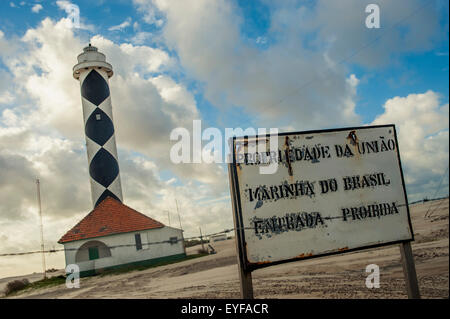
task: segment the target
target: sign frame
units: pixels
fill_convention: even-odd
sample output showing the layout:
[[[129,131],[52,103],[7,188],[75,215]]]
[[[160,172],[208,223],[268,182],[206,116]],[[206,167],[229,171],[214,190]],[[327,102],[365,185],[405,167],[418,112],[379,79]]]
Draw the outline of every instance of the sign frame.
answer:
[[[329,256],[387,246],[399,244],[402,255],[402,261],[404,266],[405,278],[412,278],[416,280],[412,285],[416,289],[411,289],[418,292],[411,295],[409,287],[408,294],[410,298],[420,298],[412,253],[408,258],[403,258],[403,254],[404,250],[411,251],[410,241],[414,241],[414,236],[404,178],[396,129],[394,124],[365,126],[303,131],[287,132],[276,134],[268,134],[249,136],[244,136],[243,139],[269,137],[274,135],[278,137],[292,135],[307,135],[330,132],[355,131],[378,128],[391,128],[395,139],[397,156],[406,208],[408,225],[411,235],[411,239],[398,240],[353,248],[340,251],[339,250],[301,257],[296,257],[283,260],[262,262],[263,263],[249,263],[247,256],[247,247],[242,211],[242,205],[238,179],[236,160],[236,149],[235,144],[237,139],[243,138],[234,136],[230,140],[230,146],[232,159],[228,165],[228,171],[234,223],[235,228],[236,248],[238,253],[238,257],[241,285],[241,294],[243,298],[253,298],[253,294],[251,272],[258,269],[267,267],[296,261]],[[412,263],[413,275],[406,270],[411,269]],[[407,279],[407,287],[411,286]],[[410,265],[405,268],[405,264]]]

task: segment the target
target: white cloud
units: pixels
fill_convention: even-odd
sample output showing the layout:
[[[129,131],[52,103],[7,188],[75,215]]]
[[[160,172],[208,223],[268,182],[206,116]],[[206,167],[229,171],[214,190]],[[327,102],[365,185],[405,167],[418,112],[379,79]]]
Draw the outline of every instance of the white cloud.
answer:
[[[431,90],[421,94],[411,94],[405,97],[395,97],[386,101],[384,106],[385,112],[377,117],[371,124],[395,124],[398,131],[399,147],[409,191],[411,201],[433,196],[441,178],[447,167],[449,159],[449,104],[439,105],[439,95]],[[448,176],[442,190],[440,194],[448,194]]]
[[[386,65],[397,53],[422,51],[430,48],[439,34],[437,12],[431,7],[426,7],[412,15],[421,5],[420,1],[384,1],[380,3],[383,27],[382,35],[364,27],[365,7],[371,1],[347,0],[332,4],[328,1],[319,1],[313,5],[292,1],[270,5],[271,10],[270,25],[264,37],[270,40],[270,45],[264,51],[252,49],[241,35],[242,20],[234,3],[227,1],[197,1],[195,6],[182,1],[172,2],[162,0],[134,1],[142,11],[147,7],[150,13],[157,11],[164,13],[165,22],[162,31],[167,45],[177,52],[181,63],[189,75],[204,84],[205,97],[224,112],[231,106],[241,106],[259,126],[275,126],[297,130],[352,125],[360,125],[361,121],[356,113],[356,97],[359,80],[354,74],[347,75],[346,64],[352,62],[369,68]],[[437,96],[433,91],[401,98],[393,98],[386,102],[386,112],[373,123],[399,122],[400,146],[410,184],[409,190],[413,197],[419,197],[439,181],[439,176],[445,170],[444,163],[448,156],[448,148],[438,143],[448,141],[448,129],[444,123],[448,122],[448,106],[439,107]],[[432,160],[418,154],[422,147],[436,155]],[[411,101],[423,107],[430,106],[427,110],[416,109],[410,105]],[[430,184],[420,190],[420,184],[426,182]],[[308,39],[308,45],[298,39]],[[361,15],[347,13],[360,11]]]
[[[101,36],[94,36],[91,43],[99,48],[113,65],[115,74],[110,83],[116,129],[116,136],[119,148],[136,151],[156,159],[161,167],[169,168],[184,178],[195,178],[201,181],[218,181],[220,176],[214,168],[201,165],[184,166],[172,164],[169,158],[171,144],[169,140],[170,132],[175,127],[191,127],[193,119],[199,116],[192,95],[180,84],[166,78],[150,76],[154,72],[158,73],[170,68],[173,62],[166,52],[146,46],[135,46],[126,43],[118,45]],[[57,133],[76,141],[82,141],[83,135],[79,88],[70,71],[76,62],[76,58],[83,46],[78,38],[74,37],[72,30],[65,27],[64,19],[54,22],[47,17],[38,28],[28,30],[22,41],[28,48],[7,61],[8,66],[14,75],[17,86],[23,90],[25,99],[33,99],[29,103],[14,109],[15,113],[23,112],[24,122],[28,125],[55,129]],[[73,60],[67,59],[69,52],[73,52]],[[36,73],[36,69],[43,71]]]
[[[258,37],[257,38],[255,42],[258,44],[266,44],[267,42],[267,38],[265,37],[260,36]]]
[[[374,2],[370,0],[350,0],[334,1],[320,0],[311,5],[298,1],[289,1],[273,7],[270,31],[274,37],[283,37],[287,35],[297,36],[302,38],[311,37],[310,45],[312,49],[319,51],[328,51],[330,58],[336,61],[340,61],[350,57],[349,61],[370,67],[385,65],[395,58],[397,53],[423,51],[429,49],[443,30],[439,26],[439,12],[431,5],[424,6],[423,2],[419,0],[404,0],[394,1],[382,0],[377,2],[380,8],[381,29],[369,29],[365,27],[365,20],[367,16],[365,9],[367,5]]]
[[[258,127],[286,127],[294,125],[305,129],[357,124],[359,120],[348,100],[352,98],[353,91],[346,81],[346,68],[340,65],[330,68],[323,55],[305,48],[298,39],[298,34],[289,34],[284,38],[276,41],[265,50],[258,50],[249,45],[241,37],[240,29],[242,21],[232,3],[227,1],[197,1],[195,6],[183,1],[169,4],[163,0],[154,2],[158,9],[165,14],[166,21],[163,30],[166,44],[177,52],[182,65],[192,77],[204,84],[205,97],[224,112],[232,106],[240,106],[254,119],[254,123],[248,123]]]
[[[76,61],[76,56],[82,51],[83,43],[65,24],[64,18],[56,22],[46,17],[38,27],[29,29],[21,39],[7,38],[0,33],[0,47],[3,41],[10,44],[8,53],[2,50],[0,56],[11,77],[4,83],[0,81],[0,94],[6,103],[0,114],[0,210],[8,213],[0,216],[0,222],[14,219],[22,221],[35,213],[35,177],[41,178],[45,214],[53,225],[65,223],[63,228],[47,228],[51,234],[47,240],[53,243],[71,226],[91,209],[89,181],[84,141],[79,84],[72,78],[72,68]],[[194,97],[184,86],[168,76],[158,74],[171,66],[173,62],[167,53],[159,49],[128,44],[117,44],[101,36],[94,36],[92,41],[113,65],[115,74],[110,83],[121,174],[125,203],[158,219],[166,216],[160,212],[170,206],[166,201],[178,191],[190,192],[196,196],[179,197],[180,206],[194,210],[196,199],[222,192],[227,189],[222,182],[226,174],[215,167],[201,164],[184,166],[171,164],[169,157],[171,144],[169,140],[170,131],[175,127],[192,125],[192,120],[199,117]],[[196,185],[163,183],[159,174],[159,170],[166,170],[179,181],[196,180]],[[4,93],[13,84],[14,101]],[[190,232],[190,222],[186,222],[185,229]],[[208,188],[202,187],[203,183],[210,183]],[[204,213],[211,214],[205,206]],[[0,245],[1,252],[7,246]],[[192,212],[184,212],[186,217]],[[227,215],[228,210],[220,212]],[[73,223],[66,223],[69,218]]]
[[[110,31],[120,31],[130,26],[131,24],[132,19],[129,16],[125,21],[118,25],[113,26],[107,29]]]
[[[137,32],[130,40],[133,44],[137,45],[141,45],[145,43],[152,37],[152,33],[151,32],[147,32],[143,31],[141,32]]]
[[[70,10],[71,6],[73,5],[70,1],[66,0],[57,0],[56,3],[59,8],[63,10]]]
[[[9,92],[5,92],[0,95],[0,104],[8,104],[14,101],[14,96]]]
[[[43,6],[40,4],[36,4],[32,7],[31,11],[35,13],[39,13],[39,11],[43,9]]]
[[[346,63],[353,62],[370,67],[387,63],[395,53],[428,49],[436,37],[437,23],[436,14],[431,7],[424,8],[420,14],[413,15],[401,23],[402,28],[387,29],[422,5],[419,1],[383,1],[380,5],[385,35],[373,42],[374,30],[365,28],[365,5],[371,1],[347,0],[336,2],[322,1],[309,5],[299,1],[292,1],[270,4],[270,24],[264,38],[270,39],[271,45],[264,50],[257,50],[248,44],[241,34],[243,24],[239,9],[234,2],[222,0],[216,1],[196,1],[195,5],[185,1],[172,2],[163,0],[140,0],[134,2],[141,11],[150,15],[160,11],[164,16],[165,22],[162,30],[167,45],[177,52],[181,63],[189,75],[204,84],[205,97],[223,111],[233,106],[242,107],[258,126],[299,127],[303,129],[331,127],[360,124],[360,120],[351,101],[354,96],[352,87],[348,85]],[[372,43],[367,50],[367,43]]]
[[[319,1],[311,7],[294,1],[271,5],[271,21],[266,37],[271,38],[273,43],[263,51],[257,51],[246,45],[240,34],[241,19],[232,3],[225,1],[217,1],[212,4],[207,1],[197,1],[195,6],[182,2],[170,2],[162,0],[140,1],[140,7],[155,5],[166,17],[163,33],[167,44],[178,53],[181,62],[191,76],[204,83],[206,97],[216,106],[225,110],[231,105],[241,105],[258,123],[269,124],[301,129],[332,127],[361,123],[355,111],[356,88],[359,82],[355,75],[345,76],[347,70],[342,62],[355,62],[368,67],[386,64],[394,53],[427,50],[437,35],[436,13],[430,7],[424,8],[420,14],[412,15],[401,23],[407,31],[394,28],[370,45],[370,50],[355,51],[371,41],[374,32],[364,27],[364,9],[367,1],[345,0],[338,3]],[[384,1],[380,4],[383,24],[387,29],[422,5],[419,1]],[[375,121],[383,121],[388,118],[390,102],[386,102],[386,114]],[[415,152],[413,143],[403,142],[405,148]],[[310,43],[307,47],[299,39],[308,37]],[[349,15],[348,12],[357,12],[360,8],[361,15]],[[426,118],[436,118],[432,113],[427,113]],[[425,122],[419,122],[416,126],[429,125]],[[342,59],[352,55],[351,61]],[[414,117],[419,115],[414,111]]]
[[[148,24],[154,25],[158,27],[160,27],[163,25],[164,21],[160,16],[160,15],[155,5],[154,5],[152,0],[133,0],[133,2],[136,6],[137,7],[139,12],[143,13],[143,20]]]

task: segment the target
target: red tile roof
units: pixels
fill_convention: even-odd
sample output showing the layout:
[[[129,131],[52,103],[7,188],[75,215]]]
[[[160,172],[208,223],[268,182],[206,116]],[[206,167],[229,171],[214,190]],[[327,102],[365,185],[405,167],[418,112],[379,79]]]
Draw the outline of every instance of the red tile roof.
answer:
[[[133,209],[110,197],[108,197],[102,202],[76,225],[63,236],[61,238],[57,243],[64,243],[83,239],[92,238],[121,233],[151,229],[164,227],[165,225],[147,216],[140,213]]]

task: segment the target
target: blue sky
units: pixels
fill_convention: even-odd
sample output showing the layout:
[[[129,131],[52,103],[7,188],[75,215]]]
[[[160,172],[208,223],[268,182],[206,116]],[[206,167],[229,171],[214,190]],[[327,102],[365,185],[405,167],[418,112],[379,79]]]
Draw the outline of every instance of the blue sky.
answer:
[[[444,101],[448,100],[448,13],[448,1],[432,1],[431,8],[438,11],[440,30],[442,34],[429,49],[411,53],[395,54],[391,56],[392,62],[379,68],[362,67],[349,60],[347,74],[354,74],[362,81],[358,87],[357,106],[356,111],[361,117],[364,123],[369,123],[379,114],[383,111],[382,106],[386,100],[393,96],[400,95],[406,95],[417,92],[424,92],[431,89],[439,93]],[[95,30],[79,30],[80,35],[86,40],[96,34],[101,34],[118,43],[126,42],[137,33],[132,24],[137,22],[141,32],[150,32],[154,38],[161,33],[161,27],[140,22],[142,15],[136,8],[131,1],[120,0],[104,1],[85,1],[81,0],[72,2],[80,7],[82,22],[93,26]],[[8,35],[23,36],[27,29],[36,27],[45,16],[57,20],[66,17],[66,13],[57,6],[55,1],[2,1],[0,5],[2,13],[0,17],[3,32]],[[271,39],[270,32],[270,25],[271,5],[266,1],[234,1],[233,5],[241,19],[240,32],[241,38],[258,49],[263,50],[275,39]],[[204,99],[201,93],[201,84],[183,73],[179,73],[174,75],[179,80],[183,80],[188,87],[196,90],[196,100],[205,120],[217,127],[224,127],[223,115],[227,118],[227,114],[218,114],[209,101]],[[120,30],[112,31],[107,29],[129,20],[131,25]],[[151,46],[159,47],[163,44],[150,38],[145,44]],[[44,7],[36,13],[30,11],[37,3]],[[314,7],[314,1],[299,1],[306,6]],[[377,37],[385,31],[382,27],[380,31],[374,30],[373,38]],[[398,16],[397,22],[408,16],[406,12]],[[300,79],[298,83],[300,87],[307,80]],[[242,120],[246,123],[251,119],[250,115]],[[365,43],[356,43],[362,45],[372,42],[369,37]],[[365,55],[364,49],[357,55]],[[264,38],[263,42],[256,40],[260,37]],[[162,20],[164,14],[159,14]],[[389,33],[382,36],[389,37]],[[358,49],[358,45],[351,49]],[[176,51],[171,53],[176,56]]]
[[[14,247],[19,242],[7,234],[21,221],[18,232],[25,239],[35,217],[35,190],[28,182],[38,176],[42,179],[43,195],[56,200],[45,201],[46,222],[53,231],[48,243],[55,243],[60,235],[59,229],[67,229],[91,208],[78,82],[71,77],[71,69],[83,47],[90,41],[104,53],[116,72],[110,82],[124,198],[127,204],[167,223],[165,210],[175,213],[175,197],[182,208],[186,236],[196,234],[199,224],[205,225],[204,233],[220,231],[231,227],[232,221],[226,167],[221,164],[198,164],[176,165],[170,162],[170,132],[178,126],[192,130],[192,120],[201,119],[203,129],[210,126],[219,128],[277,127],[282,131],[296,131],[360,125],[393,123],[397,125],[403,166],[410,201],[433,196],[443,177],[442,186],[437,196],[448,195],[448,158],[449,42],[448,1],[434,0],[369,1],[365,0],[270,1],[218,0],[214,1],[124,0],[94,1],[15,0],[0,2],[0,191],[0,212],[0,224],[1,251]],[[372,3],[380,5],[380,29],[367,29],[365,6]],[[81,29],[68,25],[66,7],[72,3],[80,8]],[[14,272],[13,265],[0,271]],[[34,249],[32,240],[27,248]]]

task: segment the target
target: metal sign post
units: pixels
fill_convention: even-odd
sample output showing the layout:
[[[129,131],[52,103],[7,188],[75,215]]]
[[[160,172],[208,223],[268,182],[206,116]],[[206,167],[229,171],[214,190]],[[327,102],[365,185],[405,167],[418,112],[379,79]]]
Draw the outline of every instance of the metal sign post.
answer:
[[[238,262],[238,268],[240,283],[240,290],[242,299],[254,299],[253,291],[252,278],[251,271],[246,270],[244,259],[242,243],[241,236],[241,229],[242,231],[237,213],[236,205],[238,205],[236,195],[235,182],[234,175],[231,173],[229,173],[229,179],[230,191],[232,198],[233,219],[234,223],[235,235],[235,240]],[[232,168],[234,164],[228,163],[228,171],[232,172]]]
[[[233,138],[231,146],[232,160],[228,166],[235,230],[242,298],[253,298],[252,278],[251,272],[257,269],[288,262],[395,244],[401,244],[402,260],[410,298],[420,298],[410,242],[414,239],[401,164],[395,125],[380,125],[348,128]],[[271,174],[261,174],[260,167],[274,164],[279,168]],[[267,141],[273,138],[278,139],[278,149],[267,149]],[[258,142],[266,140],[265,148],[259,150]]]
[[[418,282],[416,272],[413,254],[410,242],[405,242],[400,245],[401,259],[404,273],[407,291],[408,297],[410,299],[420,299],[420,295]]]
[[[253,299],[254,297],[253,291],[252,276],[252,272],[243,270],[241,266],[239,266],[239,273],[241,288],[241,298],[244,299]]]

